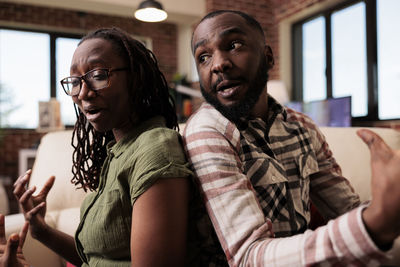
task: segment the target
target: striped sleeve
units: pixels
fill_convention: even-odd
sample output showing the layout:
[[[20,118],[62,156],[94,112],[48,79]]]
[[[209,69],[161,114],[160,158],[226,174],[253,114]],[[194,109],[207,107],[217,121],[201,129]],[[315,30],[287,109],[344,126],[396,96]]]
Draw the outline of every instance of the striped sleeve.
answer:
[[[264,216],[252,185],[243,172],[239,156],[240,142],[240,134],[234,125],[228,121],[207,104],[201,108],[188,122],[183,135],[186,151],[197,176],[208,212],[230,266],[317,266],[322,262],[326,266],[350,265],[357,266],[377,266],[378,262],[384,255],[374,244],[366,232],[361,216],[363,206],[355,209],[319,228],[315,231],[308,230],[305,233],[286,238],[273,238],[270,220]]]

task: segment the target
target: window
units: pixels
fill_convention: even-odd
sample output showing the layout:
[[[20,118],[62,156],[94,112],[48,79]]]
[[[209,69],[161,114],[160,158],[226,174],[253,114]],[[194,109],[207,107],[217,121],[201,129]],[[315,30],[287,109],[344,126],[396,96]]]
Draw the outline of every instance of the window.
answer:
[[[325,45],[325,21],[323,17],[319,17],[309,22],[308,22],[303,25],[303,68],[304,72],[303,91],[303,100],[306,102],[324,99],[326,98],[326,83],[325,70],[326,66]]]
[[[398,104],[400,100],[400,55],[398,49],[398,45],[400,41],[400,32],[399,28],[400,22],[400,18],[398,12],[400,9],[400,1],[396,0],[381,0],[377,2],[377,19],[378,49],[378,62],[377,66],[378,72],[378,103],[380,103],[379,108],[379,118],[384,119],[392,119],[399,118],[400,108]]]
[[[400,40],[400,30],[396,25],[400,25],[400,18],[396,13],[400,8],[400,0],[372,0],[356,1],[352,0],[328,10],[321,12],[293,25],[293,64],[293,84],[295,100],[306,101],[319,100],[332,97],[352,96],[352,115],[355,121],[365,120],[367,121],[393,119],[400,119],[400,108],[396,107],[400,96],[400,56],[397,52],[397,45]]]
[[[79,39],[67,38],[57,38],[56,41],[56,87],[56,97],[60,104],[61,108],[62,120],[65,125],[75,125],[76,117],[73,105],[73,102],[71,97],[65,94],[59,81],[64,78],[70,75],[70,63],[74,52],[79,42]]]
[[[367,87],[367,61],[366,57],[365,4],[362,2],[332,13],[332,25],[331,29],[332,33],[332,93],[333,97],[352,96],[352,114],[354,117],[367,116],[367,104],[368,100]]]
[[[50,96],[50,70],[49,37],[47,34],[6,30],[0,30],[0,70],[1,92],[4,99],[0,106],[2,117],[1,126],[36,128],[38,121],[38,101],[47,101]]]
[[[36,128],[38,125],[38,101],[47,101],[52,97],[56,97],[61,103],[61,111],[63,123],[69,125],[73,124],[75,120],[75,113],[73,109],[72,100],[63,94],[62,88],[59,85],[59,80],[63,77],[69,75],[69,68],[73,52],[79,40],[80,36],[68,36],[59,34],[43,32],[25,31],[9,29],[0,29],[0,127],[27,128]]]

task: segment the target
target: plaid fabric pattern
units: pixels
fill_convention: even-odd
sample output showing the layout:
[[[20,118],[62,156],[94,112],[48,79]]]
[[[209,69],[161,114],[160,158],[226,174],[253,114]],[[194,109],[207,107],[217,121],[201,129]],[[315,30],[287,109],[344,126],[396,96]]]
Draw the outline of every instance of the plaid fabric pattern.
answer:
[[[205,103],[187,123],[183,136],[187,154],[196,174],[207,209],[220,243],[230,266],[335,266],[339,263],[348,266],[375,266],[383,256],[371,240],[362,224],[360,201],[346,179],[341,176],[341,172],[322,134],[308,117],[289,109],[285,109],[270,97],[268,102],[269,110],[267,123],[257,118],[246,118],[235,125],[224,117],[210,105]],[[325,218],[334,220],[314,231],[307,230],[310,220],[310,200],[314,203]]]
[[[241,157],[244,164],[244,173],[250,180],[252,185],[257,193],[257,196],[265,217],[271,219],[276,237],[284,237],[304,232],[310,222],[309,176],[319,171],[318,164],[311,137],[307,129],[297,123],[285,125],[285,127],[281,127],[282,125],[270,123],[269,125],[259,118],[250,118],[243,120],[239,123],[241,153]],[[270,107],[269,122],[273,122],[280,113],[286,119],[286,111],[270,97],[269,103]],[[352,201],[355,202],[348,207],[353,207],[359,204],[356,195]],[[336,211],[343,213],[347,209]]]

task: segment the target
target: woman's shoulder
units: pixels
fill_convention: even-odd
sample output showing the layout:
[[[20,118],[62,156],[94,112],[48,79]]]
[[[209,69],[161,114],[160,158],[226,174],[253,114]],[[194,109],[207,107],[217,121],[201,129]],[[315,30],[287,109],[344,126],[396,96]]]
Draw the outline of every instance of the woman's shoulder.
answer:
[[[147,130],[141,133],[137,140],[140,146],[152,147],[165,146],[174,146],[179,145],[180,141],[180,135],[177,131],[163,126],[158,126],[160,127],[155,127]]]
[[[182,142],[180,134],[175,130],[168,128],[163,125],[155,125],[154,127],[150,127],[141,133],[136,139],[134,143],[129,149],[132,155],[136,155],[136,157],[146,158],[150,160],[158,159],[158,161],[173,161],[184,162],[185,157],[184,154]]]

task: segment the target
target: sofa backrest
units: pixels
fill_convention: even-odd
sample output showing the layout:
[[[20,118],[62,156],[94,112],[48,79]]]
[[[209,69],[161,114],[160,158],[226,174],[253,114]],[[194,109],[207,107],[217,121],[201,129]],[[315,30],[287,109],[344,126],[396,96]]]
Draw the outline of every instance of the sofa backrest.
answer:
[[[72,177],[72,148],[71,144],[72,130],[61,131],[48,133],[42,138],[37,153],[33,169],[30,185],[36,185],[39,191],[45,182],[51,175],[56,175],[56,181],[48,197],[47,209],[50,211],[74,207],[79,207],[86,194],[82,189],[77,189],[70,181]],[[370,183],[371,173],[369,164],[370,156],[368,148],[356,134],[356,131],[362,128],[352,127],[341,128],[333,127],[321,127],[320,129],[325,136],[332,152],[338,163],[342,167],[343,176],[349,179],[355,190],[360,196],[362,201],[370,199]],[[391,128],[369,128],[377,133],[393,148],[400,149],[400,132],[392,129]],[[181,123],[180,128],[181,133],[185,125]]]
[[[357,130],[362,129],[357,127],[348,127],[344,128],[334,127],[320,127],[321,130],[325,136],[328,144],[333,153],[333,155],[338,163],[342,167],[343,176],[349,180],[358,194],[359,194],[362,201],[369,200],[371,195],[371,186],[370,153],[366,144],[360,139],[356,133]],[[386,141],[388,145],[395,149],[400,149],[400,131],[387,128],[380,128],[375,127],[371,128],[367,128],[377,133]]]
[[[42,137],[40,144],[38,148],[35,161],[32,169],[32,173],[30,182],[30,186],[37,185],[37,193],[42,188],[44,183],[50,176],[54,175],[56,179],[52,189],[49,193],[47,200],[47,211],[57,210],[74,207],[79,207],[86,194],[82,189],[78,189],[70,182],[72,177],[72,155],[73,149],[71,145],[72,131],[70,130],[63,131],[51,132]]]

